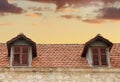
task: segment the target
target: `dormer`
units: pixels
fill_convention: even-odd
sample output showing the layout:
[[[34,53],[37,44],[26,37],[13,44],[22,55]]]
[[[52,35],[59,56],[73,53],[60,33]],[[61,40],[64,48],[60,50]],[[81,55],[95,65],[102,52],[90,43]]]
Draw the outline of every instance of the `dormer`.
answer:
[[[10,58],[10,66],[31,66],[32,58],[37,56],[36,53],[36,43],[32,41],[32,40],[28,38],[23,34],[22,33],[20,34],[14,38],[8,41],[7,44],[8,51],[8,55]]]
[[[109,67],[110,65],[110,54],[109,54],[113,44],[108,40],[103,37],[99,34],[92,39],[85,43],[84,49],[82,55],[82,57],[86,57],[87,60],[90,67]]]

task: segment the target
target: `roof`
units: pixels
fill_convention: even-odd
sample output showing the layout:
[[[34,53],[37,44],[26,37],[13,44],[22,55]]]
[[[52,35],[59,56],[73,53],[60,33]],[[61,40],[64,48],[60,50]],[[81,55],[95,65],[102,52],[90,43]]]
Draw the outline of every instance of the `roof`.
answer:
[[[17,40],[21,39],[26,40],[29,44],[30,45],[32,46],[32,51],[33,57],[34,57],[38,56],[36,54],[36,43],[29,38],[27,37],[22,33],[20,33],[20,34],[8,41],[7,42],[8,54],[9,57],[10,55],[10,48],[12,44],[13,43]]]
[[[82,57],[86,57],[86,52],[87,54],[88,49],[91,44],[92,43],[96,41],[101,41],[105,43],[106,45],[107,43],[107,45],[110,49],[111,50],[113,43],[111,42],[110,41],[99,34],[97,35],[93,38],[89,40],[89,41],[85,43],[84,49],[82,53]]]
[[[38,55],[37,57],[33,59],[32,65],[35,66],[40,67],[38,66],[45,67],[80,67],[78,68],[83,67],[88,67],[88,65],[86,59],[81,57],[81,53],[83,49],[84,45],[82,44],[41,44],[37,45],[37,55]]]
[[[83,44],[37,44],[36,47],[37,53],[37,57],[34,57],[32,61],[32,66],[35,67],[61,67],[78,68],[88,68],[89,66],[87,62],[86,58],[81,56],[85,45]],[[110,54],[110,61],[111,67],[120,67],[120,43],[114,43],[111,49]],[[7,44],[3,43],[0,43],[0,66],[3,67],[9,67],[9,58],[7,48]]]

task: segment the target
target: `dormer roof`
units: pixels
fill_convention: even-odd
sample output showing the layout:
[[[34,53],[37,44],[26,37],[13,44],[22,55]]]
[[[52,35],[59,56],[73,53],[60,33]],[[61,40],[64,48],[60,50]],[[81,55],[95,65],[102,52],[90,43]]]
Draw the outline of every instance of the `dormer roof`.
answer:
[[[8,41],[7,41],[8,55],[9,57],[10,55],[10,49],[13,43],[18,40],[24,40],[28,42],[28,43],[32,48],[32,53],[33,57],[36,57],[37,56],[36,51],[36,43],[29,38],[27,37],[22,33],[20,33],[20,34]]]

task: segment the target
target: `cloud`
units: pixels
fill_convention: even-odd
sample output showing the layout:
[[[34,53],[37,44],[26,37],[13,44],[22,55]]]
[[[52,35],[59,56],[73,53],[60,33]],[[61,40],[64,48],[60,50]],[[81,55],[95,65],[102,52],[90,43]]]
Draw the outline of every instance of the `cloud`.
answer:
[[[111,8],[106,8],[102,9],[103,14],[102,17],[102,18],[109,19],[120,19],[120,8],[110,7]]]
[[[27,16],[35,18],[43,15],[41,14],[43,13],[30,13],[25,16]]]
[[[10,26],[14,24],[10,22],[6,22],[4,23],[0,23],[0,26]]]
[[[61,15],[61,17],[68,19],[74,18],[74,16],[70,15]]]
[[[31,1],[39,2],[50,3],[54,3],[58,0],[28,0]]]
[[[49,7],[44,7],[40,6],[42,7],[28,7],[28,9],[29,9],[36,12],[37,11],[52,11],[53,9]]]
[[[41,2],[48,3],[53,3],[57,5],[56,9],[60,9],[60,8],[64,7],[65,4],[68,4],[69,6],[73,6],[72,5],[80,7],[81,6],[85,6],[92,2],[102,2],[106,5],[109,3],[114,3],[120,0],[28,0],[31,1]]]
[[[40,23],[39,22],[35,22],[31,25],[35,27],[40,27]]]
[[[0,16],[4,16],[5,14],[2,12],[0,12]]]
[[[105,21],[101,19],[94,19],[92,20],[83,20],[83,22],[96,24],[105,23]]]
[[[78,19],[82,18],[80,16],[72,15],[61,15],[60,17],[68,19],[72,19],[73,18]]]
[[[41,7],[37,8],[38,7],[31,7],[27,8],[30,9],[34,11],[41,11],[43,9]]]
[[[88,19],[82,20],[81,17],[80,16],[72,15],[61,15],[60,17],[67,19],[74,19],[72,18],[76,19],[80,19],[79,22],[80,20],[87,23],[89,23],[98,24],[106,22],[102,19],[96,19],[98,18],[94,19]]]
[[[105,4],[109,3],[113,3],[118,1],[120,0],[102,0]]]
[[[60,8],[64,7],[65,4],[68,4],[69,6],[74,5],[78,5],[83,4],[81,5],[91,2],[91,0],[86,0],[88,1],[84,0],[28,0],[31,1],[40,2],[49,3],[53,3],[57,5],[56,9],[60,9]]]
[[[23,12],[23,9],[19,7],[14,6],[16,5],[10,4],[9,4],[7,0],[0,0],[0,12],[1,12],[5,13],[3,12],[10,13],[14,13],[18,14]]]
[[[73,5],[77,5],[82,3],[83,4],[84,3],[85,4],[89,2],[91,2],[91,0],[86,0],[88,1],[84,0],[28,0],[31,1],[40,2],[49,3],[53,3],[57,5],[56,9],[60,9],[61,8],[66,4],[70,5],[69,6]]]

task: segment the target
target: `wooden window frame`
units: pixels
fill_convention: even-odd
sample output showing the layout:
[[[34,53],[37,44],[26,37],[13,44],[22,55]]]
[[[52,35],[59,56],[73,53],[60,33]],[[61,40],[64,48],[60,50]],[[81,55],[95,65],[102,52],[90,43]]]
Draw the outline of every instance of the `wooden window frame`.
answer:
[[[30,48],[28,45],[17,45],[13,46],[13,55],[12,62],[12,66],[28,66],[30,62],[29,61]],[[14,64],[14,54],[19,54],[20,58],[20,64]],[[28,56],[27,60],[27,64],[22,64],[23,62],[22,63],[23,59],[22,56],[24,55],[22,54],[27,54]],[[14,51],[16,47],[19,47],[20,49],[20,53],[15,53]],[[22,52],[24,47],[27,47],[28,49],[28,53],[24,53]]]
[[[108,48],[106,47],[97,46],[95,47],[91,47],[91,52],[92,56],[91,54],[92,58],[92,65],[96,67],[104,67],[108,66]],[[101,53],[101,49],[106,49],[106,65],[102,65]],[[99,64],[98,65],[94,65],[93,50],[93,49],[97,49],[98,51],[98,62]]]

